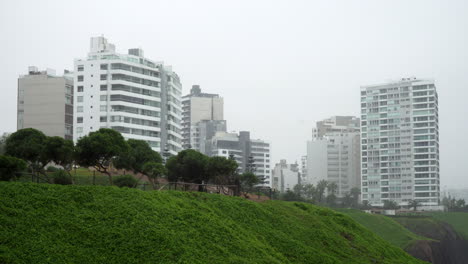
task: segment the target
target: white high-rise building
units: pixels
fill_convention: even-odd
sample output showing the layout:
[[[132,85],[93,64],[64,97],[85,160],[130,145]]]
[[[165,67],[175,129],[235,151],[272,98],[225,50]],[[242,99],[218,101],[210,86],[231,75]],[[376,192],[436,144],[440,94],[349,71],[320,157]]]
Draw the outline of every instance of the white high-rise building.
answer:
[[[182,87],[178,75],[172,71],[171,67],[145,58],[141,49],[129,49],[128,54],[117,53],[113,44],[108,43],[105,37],[93,37],[91,41],[91,48],[86,59],[75,59],[74,92],[74,140],[100,128],[111,128],[122,133],[125,138],[140,139],[148,142],[151,147],[156,151],[174,154],[181,150],[181,101]]]
[[[399,81],[382,84],[361,87],[361,108],[362,122],[361,126],[362,148],[362,200],[368,201],[372,204],[382,206],[385,200],[392,200],[397,202],[401,205],[406,205],[411,200],[416,200],[425,205],[438,205],[440,194],[439,156],[438,96],[433,80],[427,80],[412,78],[404,78]]]
[[[359,118],[348,116],[334,116],[334,117],[317,122],[317,127],[313,129],[313,136],[312,141],[307,141],[307,176],[305,182],[316,185],[319,181],[324,180],[330,183],[333,182],[337,184],[336,197],[342,197],[349,193],[353,187],[360,187],[360,145]]]

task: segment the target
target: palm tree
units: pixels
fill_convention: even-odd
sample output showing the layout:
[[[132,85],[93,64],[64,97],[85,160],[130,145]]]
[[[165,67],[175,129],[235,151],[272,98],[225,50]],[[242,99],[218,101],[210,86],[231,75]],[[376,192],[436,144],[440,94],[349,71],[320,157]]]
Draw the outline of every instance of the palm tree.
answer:
[[[320,180],[317,184],[316,190],[317,196],[317,200],[319,203],[323,202],[324,193],[326,188],[327,188],[328,184],[329,183],[325,180]]]
[[[338,188],[338,184],[337,186],[336,182],[331,182],[327,184],[328,193],[331,194],[335,194]]]
[[[414,211],[416,211],[418,206],[420,205],[420,202],[417,200],[410,200],[408,204],[409,206],[409,208],[414,208]]]
[[[359,202],[359,196],[361,193],[360,189],[357,187],[353,187],[350,191],[350,195],[351,195],[353,199],[353,202],[352,206],[357,207]]]

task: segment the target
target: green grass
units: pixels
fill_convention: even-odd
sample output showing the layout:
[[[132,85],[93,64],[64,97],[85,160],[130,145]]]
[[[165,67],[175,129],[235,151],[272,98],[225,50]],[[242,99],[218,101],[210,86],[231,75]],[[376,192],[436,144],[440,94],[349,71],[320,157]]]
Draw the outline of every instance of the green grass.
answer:
[[[464,212],[438,212],[436,213],[430,213],[431,216],[436,219],[445,222],[449,224],[454,228],[456,232],[463,236],[466,239],[468,239],[468,213]]]
[[[272,201],[256,203],[241,198],[194,192],[157,191],[145,192],[133,189],[101,186],[67,186],[11,182],[0,182],[0,263],[292,263],[422,263],[363,227],[347,216],[328,209],[297,202]]]
[[[390,243],[403,249],[407,248],[409,246],[416,241],[421,240],[428,240],[427,238],[417,235],[407,229],[399,223],[391,218],[383,215],[374,214],[370,214],[363,212],[359,210],[347,209],[339,209],[337,210],[349,216],[362,225],[375,233]]]

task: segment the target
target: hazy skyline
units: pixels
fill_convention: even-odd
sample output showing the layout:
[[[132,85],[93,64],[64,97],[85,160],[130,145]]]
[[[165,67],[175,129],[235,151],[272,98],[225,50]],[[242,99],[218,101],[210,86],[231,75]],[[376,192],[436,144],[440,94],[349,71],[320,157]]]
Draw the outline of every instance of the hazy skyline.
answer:
[[[462,137],[468,134],[468,15],[468,2],[459,1],[201,1],[15,1],[0,3],[0,31],[5,39],[0,44],[3,53],[0,68],[1,95],[0,100],[1,122],[0,131],[12,132],[16,130],[16,111],[17,77],[27,73],[27,67],[33,65],[40,69],[53,68],[59,73],[66,69],[73,70],[73,59],[86,57],[91,36],[103,35],[116,46],[118,52],[126,53],[128,48],[141,47],[149,59],[162,60],[179,74],[183,85],[183,94],[187,94],[193,84],[199,84],[204,92],[217,93],[224,97],[226,118],[229,131],[250,130],[252,137],[272,142],[272,165],[282,159],[300,162],[300,156],[306,154],[306,141],[311,139],[311,130],[315,122],[334,115],[360,115],[360,86],[384,82],[411,76],[434,79],[439,93],[441,186],[468,187],[468,176],[463,166],[468,160],[468,140]]]

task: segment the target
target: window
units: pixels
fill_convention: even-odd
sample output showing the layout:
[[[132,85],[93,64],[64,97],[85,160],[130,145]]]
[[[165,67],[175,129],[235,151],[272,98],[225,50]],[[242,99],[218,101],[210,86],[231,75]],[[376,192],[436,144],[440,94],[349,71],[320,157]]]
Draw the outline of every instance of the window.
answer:
[[[107,101],[107,95],[101,95],[100,97],[100,101]]]
[[[77,86],[77,91],[79,92],[83,92],[84,88],[83,90],[83,86]]]
[[[100,67],[101,70],[107,70],[108,68],[108,64],[101,64]]]
[[[73,102],[73,97],[69,95],[65,95],[66,103],[67,104],[73,104],[73,103],[72,100]]]
[[[83,106],[77,106],[77,112],[83,112]]]
[[[107,122],[107,116],[100,116],[100,122]]]
[[[107,85],[100,85],[100,90],[103,91],[107,91]]]
[[[84,76],[83,75],[79,75],[78,77],[77,75],[77,81],[79,82],[83,82],[84,80]]]
[[[76,130],[77,133],[82,133],[83,131],[83,127],[77,127]]]
[[[83,102],[83,96],[77,96],[77,102]]]
[[[101,74],[100,76],[100,80],[107,80],[107,74]]]
[[[101,113],[102,112],[106,112],[107,110],[107,105],[101,105],[100,108]]]
[[[77,117],[77,123],[83,123],[83,117]]]
[[[80,72],[84,70],[84,66],[82,65],[78,65],[77,67],[77,71]]]

